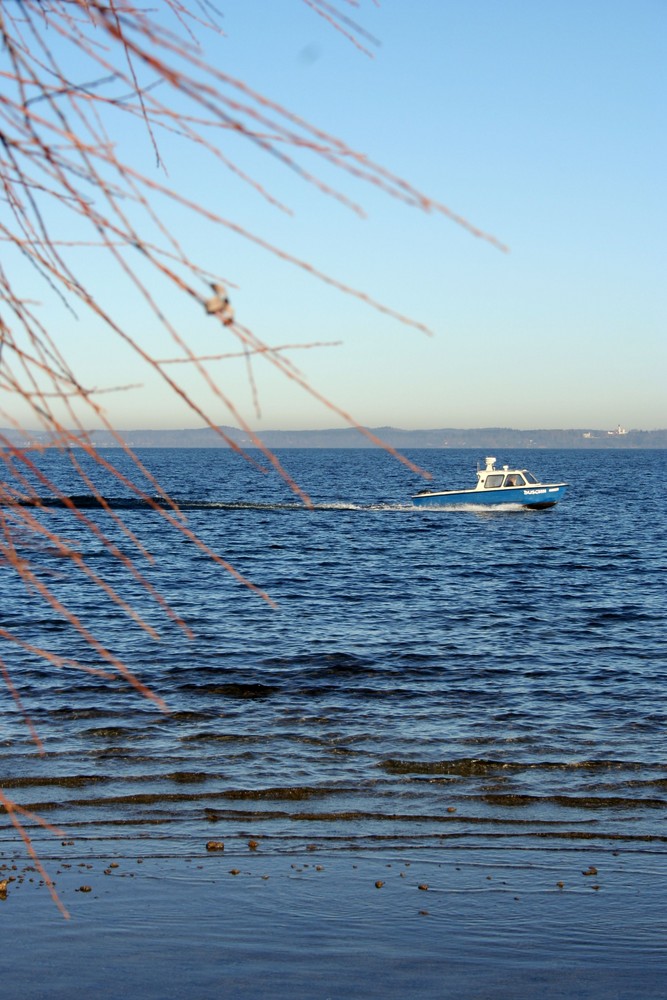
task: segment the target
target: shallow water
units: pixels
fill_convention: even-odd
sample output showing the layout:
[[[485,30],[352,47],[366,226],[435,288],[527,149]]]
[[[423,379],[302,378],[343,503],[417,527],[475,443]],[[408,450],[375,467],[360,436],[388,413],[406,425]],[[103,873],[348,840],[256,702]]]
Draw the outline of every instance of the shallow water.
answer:
[[[56,920],[46,907],[36,908],[29,893],[16,891],[6,909],[11,915],[12,960],[2,974],[5,992],[31,1000],[65,1000],[81,992],[107,1000],[132,995],[151,1000],[176,1000],[181,996],[342,1000],[372,996],[400,1000],[409,997],[454,997],[466,1000],[532,1000],[541,993],[557,999],[663,1000],[666,968],[664,915],[659,872],[650,864],[639,869],[611,857],[603,865],[599,890],[593,892],[579,870],[585,853],[578,848],[566,853],[542,850],[538,859],[529,852],[510,865],[505,854],[478,850],[401,853],[384,857],[316,852],[296,863],[263,853],[263,844],[257,852],[170,861],[125,859],[109,877],[101,873],[102,862],[58,872],[58,890],[74,911],[71,922]],[[91,886],[91,893],[76,893],[83,880]]]
[[[190,639],[95,536],[40,482],[40,522],[65,534],[97,574],[121,592],[161,635],[157,643],[77,573],[50,542],[22,528],[18,546],[53,592],[170,707],[166,714],[117,677],[106,679],[44,663],[24,648],[5,645],[3,655],[46,750],[41,757],[11,698],[1,703],[1,785],[14,800],[65,830],[81,857],[124,857],[139,843],[142,857],[179,857],[213,837],[233,848],[255,836],[275,859],[314,847],[331,855],[355,852],[428,854],[434,850],[529,852],[532,864],[561,848],[614,852],[632,865],[663,863],[667,840],[667,736],[664,574],[667,560],[662,451],[534,451],[499,454],[499,461],[530,467],[540,478],[572,483],[565,501],[550,510],[414,509],[407,500],[424,482],[383,452],[361,451],[284,450],[279,458],[315,505],[306,510],[274,472],[262,473],[225,450],[148,450],[140,453],[147,467],[180,504],[189,528],[275,602],[275,608],[231,577],[125,486],[90,470],[112,511],[105,511],[55,452],[40,457],[40,466],[88,520],[116,541],[195,632]],[[5,568],[0,577],[0,623],[27,643],[108,671],[103,659]],[[433,472],[438,489],[472,485],[478,453],[454,450],[410,453],[410,458]],[[118,515],[152,552],[153,564],[140,557],[113,518]],[[6,820],[0,832],[4,854],[21,851]],[[35,829],[35,842],[46,857],[55,850],[52,836]],[[106,451],[104,457],[130,470],[121,451]]]

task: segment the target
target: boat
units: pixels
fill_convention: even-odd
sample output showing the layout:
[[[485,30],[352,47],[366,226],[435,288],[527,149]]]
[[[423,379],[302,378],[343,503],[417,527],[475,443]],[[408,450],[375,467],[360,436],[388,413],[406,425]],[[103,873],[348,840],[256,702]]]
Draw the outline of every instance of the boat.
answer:
[[[470,504],[488,506],[506,504],[519,505],[533,509],[542,509],[552,507],[564,497],[568,483],[543,483],[526,469],[511,468],[507,465],[496,469],[496,457],[486,457],[484,469],[477,468],[477,483],[474,488],[461,490],[426,491],[415,494],[411,497],[413,505],[429,507],[440,507],[455,504]]]

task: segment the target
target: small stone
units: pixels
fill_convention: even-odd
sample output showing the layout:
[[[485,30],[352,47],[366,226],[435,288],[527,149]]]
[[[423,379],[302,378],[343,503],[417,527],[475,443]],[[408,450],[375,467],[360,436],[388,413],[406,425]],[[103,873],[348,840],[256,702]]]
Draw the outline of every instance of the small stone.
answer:
[[[428,884],[424,883],[422,883],[418,885],[418,889],[422,891],[427,891],[429,887],[428,888]]]
[[[216,841],[212,840],[207,842],[206,846],[206,850],[211,852],[224,850],[224,843],[221,841]]]
[[[248,842],[248,846],[250,850],[255,851],[259,846],[259,842],[256,840],[252,839]]]
[[[375,887],[379,889],[380,887],[381,889],[384,885],[384,881],[380,880],[377,880],[375,883]]]
[[[587,870],[581,873],[585,876],[591,876],[596,875],[598,874],[598,870],[595,866],[591,865]]]
[[[77,891],[84,893],[87,893],[92,891],[92,887],[88,885],[81,885]]]
[[[234,868],[230,870],[229,873],[235,876],[239,874],[241,870]]]

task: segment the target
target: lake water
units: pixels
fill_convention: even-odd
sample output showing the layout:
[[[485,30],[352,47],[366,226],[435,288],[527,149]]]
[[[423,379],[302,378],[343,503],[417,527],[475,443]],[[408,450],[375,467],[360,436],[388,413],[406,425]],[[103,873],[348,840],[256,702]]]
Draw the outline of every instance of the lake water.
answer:
[[[667,517],[665,512],[664,451],[510,451],[498,461],[527,467],[543,479],[572,483],[564,502],[549,510],[452,508],[438,511],[410,508],[409,498],[424,482],[390,456],[374,450],[284,450],[279,459],[314,503],[305,509],[275,472],[263,472],[226,450],[152,450],[139,452],[143,463],[179,504],[188,528],[276,604],[250,591],[125,486],[85,464],[112,511],[100,510],[65,458],[51,451],[35,460],[52,482],[75,499],[82,516],[127,552],[145,577],[193,631],[190,638],[73,511],[51,506],[55,492],[31,476],[47,505],[35,514],[40,523],[66,537],[92,571],[122,594],[161,637],[155,641],[97,588],[47,539],[23,527],[16,529],[17,547],[51,591],[168,706],[167,714],[116,676],[105,678],[43,661],[24,646],[3,642],[2,657],[45,747],[41,757],[11,697],[2,699],[0,754],[3,787],[10,797],[68,833],[80,860],[197,856],[208,866],[206,840],[224,840],[226,864],[236,855],[280,862],[309,854],[335,866],[371,858],[433,865],[452,860],[457,893],[489,892],[493,877],[519,899],[520,869],[545,870],[549,886],[595,898],[622,885],[629,927],[618,939],[631,942],[644,970],[663,965],[664,917],[647,919],[632,890],[664,880],[667,825],[666,609]],[[6,566],[0,574],[0,624],[27,644],[108,672],[110,665]],[[443,489],[473,486],[478,452],[447,450],[408,453]],[[31,827],[41,857],[57,866],[66,855],[58,838]],[[5,816],[1,830],[4,857],[18,859],[23,848]],[[114,518],[121,518],[155,559],[144,559]],[[101,454],[137,480],[122,451]],[[603,856],[608,867],[587,872]]]

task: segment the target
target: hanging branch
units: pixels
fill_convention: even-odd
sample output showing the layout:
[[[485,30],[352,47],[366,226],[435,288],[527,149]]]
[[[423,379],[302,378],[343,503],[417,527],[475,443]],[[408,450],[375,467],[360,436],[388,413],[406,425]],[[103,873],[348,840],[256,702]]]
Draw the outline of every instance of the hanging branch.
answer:
[[[0,435],[0,558],[21,585],[48,605],[89,648],[103,666],[89,667],[75,658],[64,659],[21,636],[20,629],[0,629],[0,644],[10,653],[18,648],[58,669],[89,669],[106,678],[117,675],[163,710],[167,707],[44,581],[37,544],[27,557],[16,539],[48,540],[76,578],[111,603],[134,625],[158,641],[160,632],[55,529],[47,528],[40,499],[43,492],[58,500],[82,528],[125,569],[166,616],[191,636],[188,625],[149,582],[141,564],[153,561],[150,549],[109,505],[81,461],[85,457],[155,512],[186,543],[195,546],[267,602],[272,600],[190,530],[182,512],[112,425],[98,397],[110,388],[85,386],[61,348],[53,309],[100,324],[227,446],[258,468],[272,467],[307,506],[310,500],[252,428],[219,372],[221,360],[239,355],[245,359],[254,407],[260,410],[253,365],[265,360],[286,379],[286,387],[305,391],[381,447],[387,447],[346,412],[311,386],[287,352],[324,345],[310,344],[272,346],[236,320],[228,291],[233,279],[192,258],[159,209],[164,198],[194,221],[202,219],[391,318],[428,334],[426,326],[295,256],[165,180],[160,141],[184,142],[198,162],[209,156],[265,200],[267,208],[292,213],[264,180],[242,169],[226,146],[241,139],[264,158],[270,178],[277,164],[346,209],[363,216],[363,208],[346,189],[349,183],[368,185],[418,210],[443,214],[475,236],[505,250],[500,242],[396,175],[207,60],[200,39],[211,32],[227,45],[216,8],[207,0],[164,0],[148,7],[129,0],[25,0],[0,4],[0,399],[0,418],[28,438],[31,425],[56,449],[124,538],[121,545],[85,514],[40,469],[39,456]],[[100,276],[113,265],[120,281],[143,301],[167,347],[154,355],[141,342],[113,303],[109,306],[94,274],[81,267],[81,251],[98,256]],[[166,292],[181,296],[199,319],[222,324],[239,349],[202,352],[162,305]],[[349,13],[358,0],[302,0],[306,7],[367,55],[378,42]],[[227,435],[182,373],[191,373],[224,408],[263,457],[259,462]],[[141,158],[117,141],[123,122],[141,122],[158,168],[150,174],[140,167]],[[133,469],[130,476],[98,451],[87,428],[94,424],[106,428]],[[6,687],[41,748],[16,678],[3,656],[0,668]],[[35,851],[21,821],[26,812],[0,792],[0,801],[33,858]],[[421,473],[415,465],[388,447],[397,458]],[[30,299],[21,292],[30,274]]]

